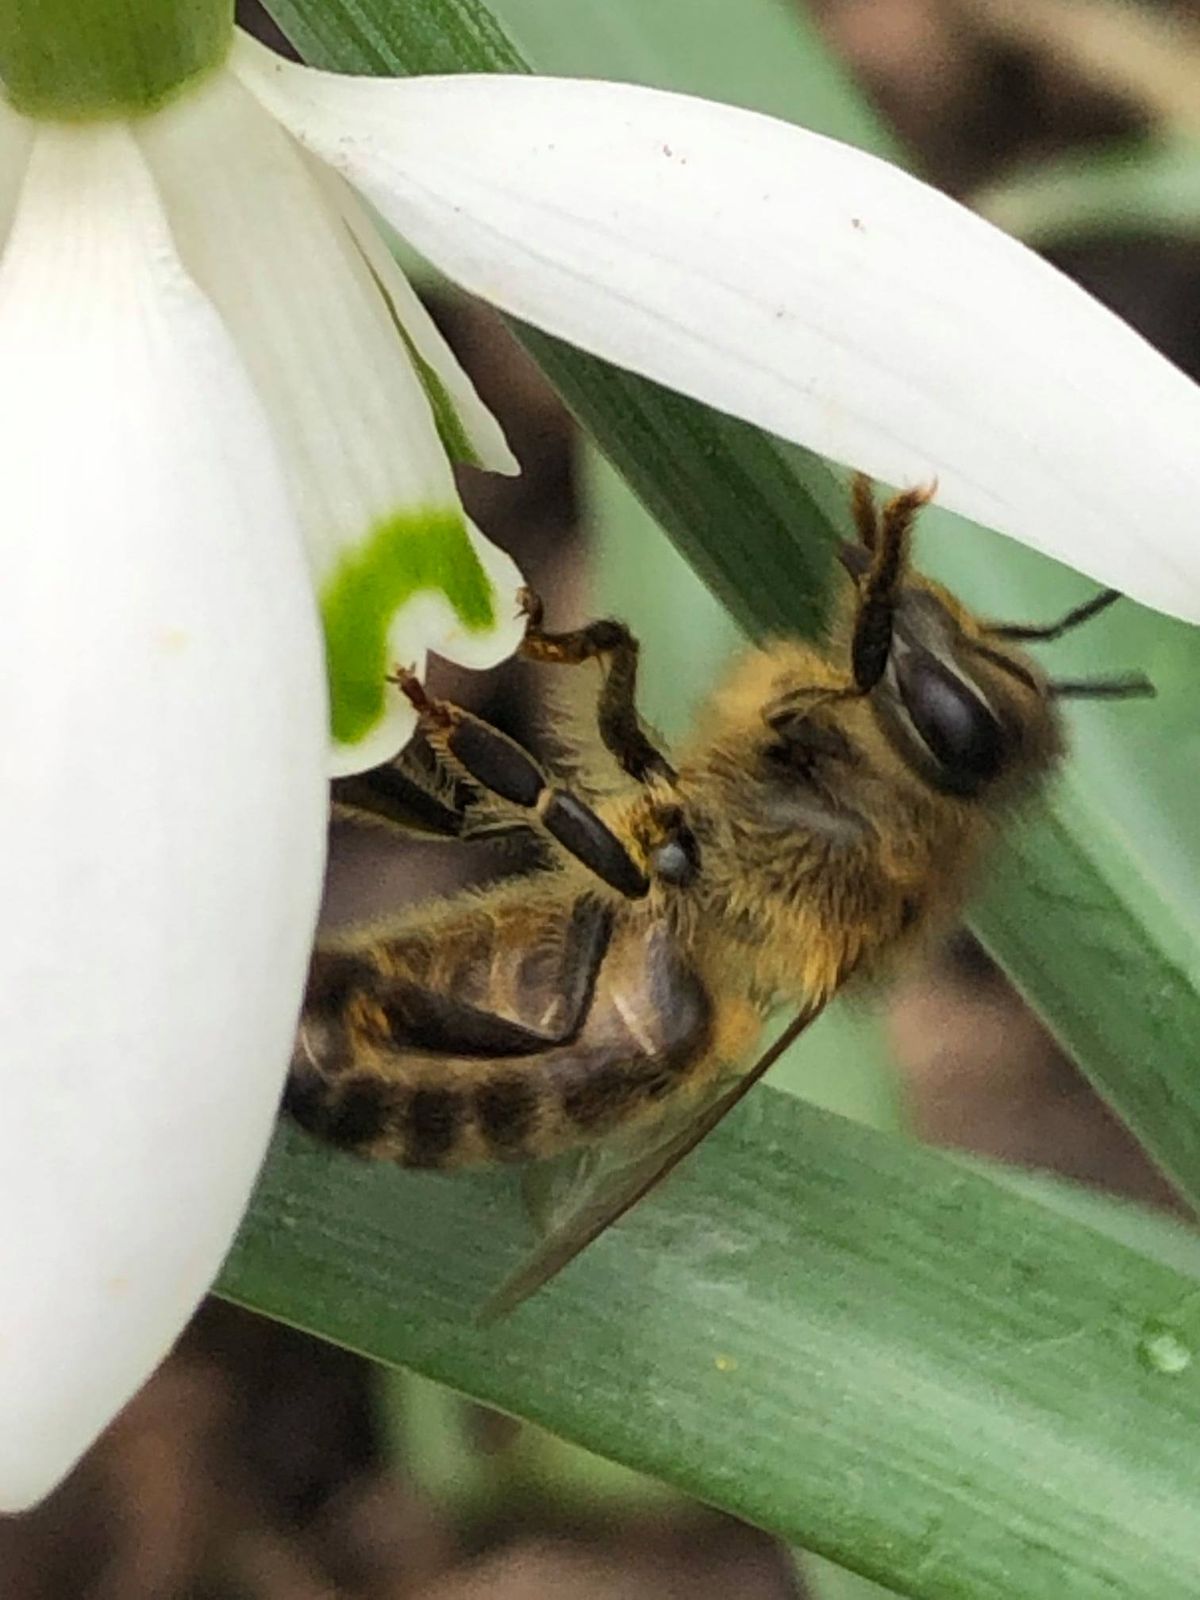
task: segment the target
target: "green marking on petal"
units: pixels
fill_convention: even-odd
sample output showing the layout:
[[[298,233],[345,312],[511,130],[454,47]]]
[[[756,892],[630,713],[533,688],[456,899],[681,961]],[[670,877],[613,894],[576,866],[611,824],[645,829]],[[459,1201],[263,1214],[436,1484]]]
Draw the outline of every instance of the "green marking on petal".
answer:
[[[436,371],[419,353],[403,327],[397,321],[397,326],[429,402],[438,436],[450,461],[477,467],[483,466],[481,460],[471,443],[449,393]]]
[[[387,306],[393,326],[404,344],[430,406],[436,430],[449,461],[482,468],[482,461],[473,447],[448,390],[431,364],[423,358],[413,342],[382,279],[364,256],[363,260]]]
[[[349,745],[362,739],[385,713],[385,679],[396,664],[389,655],[389,632],[395,616],[409,600],[422,591],[443,593],[465,628],[481,633],[495,624],[492,586],[470,542],[461,513],[455,509],[399,514],[380,523],[363,542],[348,550],[324,586],[320,598],[326,641],[333,738]]]

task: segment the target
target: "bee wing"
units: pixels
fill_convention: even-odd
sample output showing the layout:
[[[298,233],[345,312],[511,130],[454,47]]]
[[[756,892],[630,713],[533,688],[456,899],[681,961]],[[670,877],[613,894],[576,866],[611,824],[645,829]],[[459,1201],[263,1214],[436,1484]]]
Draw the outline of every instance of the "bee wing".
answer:
[[[783,1054],[823,1008],[824,1001],[803,1008],[749,1070],[732,1081],[718,1081],[712,1096],[698,1107],[690,1106],[687,1117],[656,1126],[652,1142],[623,1151],[585,1151],[565,1165],[557,1162],[545,1177],[526,1179],[526,1198],[535,1214],[547,1219],[548,1231],[540,1244],[486,1301],[479,1318],[485,1325],[504,1317],[556,1275],[604,1231],[623,1216],[699,1144]],[[565,1178],[575,1192],[563,1192]]]
[[[602,1168],[612,1160],[617,1141],[610,1139],[604,1144],[589,1145],[549,1158],[532,1162],[521,1173],[521,1196],[525,1211],[541,1239],[545,1239],[566,1224],[582,1195],[600,1179]],[[638,1143],[638,1150],[645,1150],[644,1136]]]

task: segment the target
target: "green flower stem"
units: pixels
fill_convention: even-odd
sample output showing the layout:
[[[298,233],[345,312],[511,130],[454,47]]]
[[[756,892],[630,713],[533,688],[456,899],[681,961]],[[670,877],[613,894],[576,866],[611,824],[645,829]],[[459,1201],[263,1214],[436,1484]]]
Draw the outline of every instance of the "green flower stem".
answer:
[[[17,110],[39,119],[72,121],[101,117],[135,115],[153,110],[194,78],[222,62],[232,40],[234,0],[0,0],[0,74],[8,100]]]

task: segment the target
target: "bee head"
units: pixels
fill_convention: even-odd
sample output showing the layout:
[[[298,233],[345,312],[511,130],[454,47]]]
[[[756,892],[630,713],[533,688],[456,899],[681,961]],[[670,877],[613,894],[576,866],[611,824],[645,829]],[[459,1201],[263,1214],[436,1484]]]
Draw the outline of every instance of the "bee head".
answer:
[[[881,600],[866,588],[873,555],[860,545],[846,545],[841,558],[860,591],[851,648],[858,691],[869,697],[878,722],[903,760],[940,792],[973,799],[996,785],[1028,781],[1049,767],[1062,745],[1056,701],[1073,696],[1120,698],[1154,693],[1144,677],[1071,681],[1052,681],[1019,645],[1026,641],[1054,639],[1103,610],[1120,596],[1107,590],[1049,627],[988,623],[972,615],[941,586],[907,571],[899,574],[893,591]]]
[[[1016,774],[1032,775],[1050,766],[1062,743],[1046,678],[1030,659],[991,648],[949,597],[922,583],[909,581],[897,596],[885,670],[869,697],[878,722],[904,761],[940,792],[971,799]]]

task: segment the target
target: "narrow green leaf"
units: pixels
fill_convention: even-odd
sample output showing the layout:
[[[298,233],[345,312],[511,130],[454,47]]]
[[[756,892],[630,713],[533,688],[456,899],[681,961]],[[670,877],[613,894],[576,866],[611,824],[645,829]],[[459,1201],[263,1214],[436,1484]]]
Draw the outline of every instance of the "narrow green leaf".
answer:
[[[1147,1204],[1120,1197],[1044,1171],[1013,1166],[994,1159],[954,1151],[951,1158],[1014,1193],[1031,1200],[1185,1276],[1200,1280],[1200,1236],[1194,1227]]]
[[[1137,141],[1124,140],[1098,149],[1073,152],[1018,171],[974,196],[975,207],[996,224],[1037,247],[1047,248],[1088,239],[1157,236],[1193,238],[1200,232],[1200,138],[1182,133]]]
[[[600,447],[746,633],[756,637],[783,632],[815,633],[826,621],[835,543],[850,531],[837,523],[844,517],[845,495],[832,469],[823,460],[768,437],[752,427],[607,365],[527,328],[520,330],[523,340],[568,404],[595,436]],[[754,596],[747,595],[747,562],[755,566]]]
[[[764,1086],[631,1221],[600,1241],[554,1286],[495,1329],[473,1326],[472,1312],[529,1241],[512,1180],[425,1177],[338,1158],[293,1132],[282,1134],[222,1284],[226,1295],[382,1359],[406,1365],[723,1506],[899,1591],[932,1600],[1183,1600],[1200,1591],[1200,1455],[1200,1280],[1159,1265],[944,1158],[855,1126]]]
[[[1062,791],[1053,806],[1011,834],[995,864],[995,876],[973,915],[976,928],[1042,1014],[1049,1019],[1058,1039],[1085,1065],[1093,1083],[1147,1141],[1184,1190],[1195,1197],[1200,1190],[1200,1072],[1195,1071],[1200,1014],[1194,963],[1181,964],[1164,948],[1154,924],[1123,896],[1104,860],[1088,852],[1071,820],[1081,816],[1075,784]],[[1100,1004],[1096,993],[1106,982],[1116,990],[1116,1003]],[[1046,934],[1062,934],[1050,956]],[[1027,886],[1019,896],[1008,886],[1015,881]]]
[[[815,1600],[887,1600],[896,1593],[809,1552],[795,1551],[794,1558],[799,1574]]]
[[[541,72],[570,76],[607,76],[716,99],[807,124],[854,144],[894,153],[897,147],[889,131],[854,86],[850,71],[822,46],[820,28],[806,10],[786,0],[739,0],[734,21],[728,0],[654,0],[598,5],[590,0],[491,0],[491,8],[523,56]]]
[[[484,71],[520,72],[530,70],[495,19],[494,13],[478,0],[454,0],[450,3],[416,4],[409,0],[342,0],[328,6],[323,0],[268,0],[267,9],[309,63],[339,70],[385,75],[405,75]]]
[[[1200,631],[1126,605],[1039,654],[1062,677],[1093,676],[1133,667],[1146,671],[1158,687],[1158,700],[1123,704],[1081,703],[1071,710],[1072,742],[1066,769],[1045,800],[1003,835],[972,918],[983,939],[1094,1083],[1193,1202],[1200,1196],[1200,1074],[1196,1070],[1196,1041],[1200,1036],[1200,818],[1193,799],[1200,744],[1190,703],[1200,663]],[[1005,541],[935,512],[926,517],[921,556],[962,595],[989,613],[1022,620],[1052,619],[1090,591],[1076,576]]]

